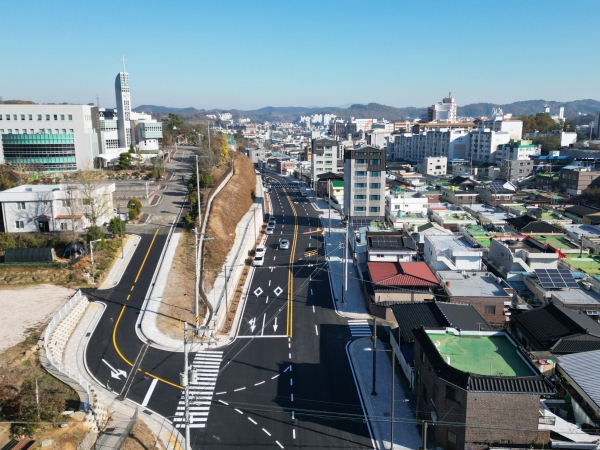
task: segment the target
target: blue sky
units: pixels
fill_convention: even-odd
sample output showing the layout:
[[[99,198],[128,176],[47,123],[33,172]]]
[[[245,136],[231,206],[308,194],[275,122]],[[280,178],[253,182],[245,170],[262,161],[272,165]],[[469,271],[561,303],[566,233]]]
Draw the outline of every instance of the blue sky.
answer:
[[[97,93],[102,107],[114,106],[114,79],[121,66],[119,59],[124,53],[131,82],[133,105],[150,104],[178,107],[255,109],[266,106],[338,106],[350,103],[375,102],[393,106],[424,106],[437,102],[451,90],[459,105],[478,102],[508,103],[520,100],[539,99],[565,101],[587,98],[600,99],[600,60],[597,56],[599,0],[562,2],[552,0],[452,1],[354,0],[255,1],[251,0],[187,1],[39,1],[20,0],[2,5],[0,95],[6,99],[26,99],[38,102],[94,102]]]

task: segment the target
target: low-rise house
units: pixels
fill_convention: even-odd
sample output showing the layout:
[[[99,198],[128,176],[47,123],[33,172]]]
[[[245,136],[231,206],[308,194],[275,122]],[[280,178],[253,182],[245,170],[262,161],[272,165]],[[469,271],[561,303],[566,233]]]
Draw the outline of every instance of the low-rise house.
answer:
[[[513,333],[524,347],[530,352],[550,352],[554,355],[561,355],[596,350],[600,350],[600,324],[581,311],[574,310],[551,303],[547,305],[530,311],[522,312],[513,309],[514,314],[511,315],[510,326]]]
[[[557,269],[559,255],[552,247],[545,245],[530,237],[518,236],[495,236],[490,239],[490,248],[484,262],[506,280],[508,272],[526,272],[531,273],[538,269]]]
[[[389,307],[400,302],[417,302],[434,299],[433,289],[439,287],[439,281],[424,262],[379,262],[369,261],[367,263],[369,282],[365,284],[370,307],[370,313],[388,320],[393,320],[393,316]]]
[[[485,204],[495,206],[512,201],[517,189],[515,185],[508,181],[499,179],[497,179],[483,186],[476,186],[475,189],[479,194],[480,201]]]
[[[595,225],[590,225],[578,223],[577,224],[565,225],[564,230],[568,237],[574,242],[579,244],[582,250],[582,253],[589,253],[600,254],[600,227]]]
[[[413,240],[417,246],[418,253],[423,255],[424,248],[425,236],[430,235],[441,235],[452,236],[455,234],[449,230],[442,227],[436,223],[432,222],[428,222],[422,225],[413,227],[411,232],[411,236]]]
[[[537,173],[534,180],[536,190],[537,189],[551,191],[558,186],[559,182],[559,175],[554,173]]]
[[[600,372],[600,350],[594,350],[560,356],[556,369],[556,373],[560,376],[562,386],[570,396],[571,403],[573,406],[574,421],[579,424],[588,424],[596,429],[600,423],[600,393],[598,389],[598,375]]]
[[[476,224],[476,219],[464,210],[461,208],[455,208],[449,209],[445,207],[443,208],[430,208],[432,221],[436,222],[444,228],[454,231],[458,231],[458,225],[467,226]]]
[[[441,186],[440,190],[441,194],[439,199],[444,202],[448,202],[457,205],[473,204],[479,202],[479,195],[477,191],[470,187],[466,187],[456,186],[451,185],[449,186]]]
[[[437,422],[431,431],[435,434],[436,445],[446,449],[487,449],[494,443],[504,447],[529,445],[533,442],[548,445],[550,438],[550,430],[540,430],[538,421],[541,398],[554,396],[554,390],[545,377],[539,373],[506,332],[474,331],[464,331],[452,328],[440,329],[419,328],[413,331],[414,339],[415,383],[414,392],[420,419]]]
[[[599,213],[600,209],[593,207],[586,206],[580,205],[574,205],[576,206],[571,206],[564,209],[563,214],[568,218],[572,220],[574,224],[579,224],[583,223],[584,216],[591,214]]]
[[[583,217],[583,222],[584,224],[595,225],[600,225],[600,212],[595,212],[597,213],[588,214]]]
[[[465,271],[461,272],[451,271],[438,271],[437,276],[445,292],[445,299],[451,303],[468,304],[474,307],[477,311],[488,323],[503,324],[509,319],[510,314],[509,309],[512,302],[513,289],[502,279],[486,271]]]
[[[504,225],[506,220],[512,217],[508,212],[500,208],[483,204],[476,204],[472,205],[467,205],[463,206],[465,210],[470,213],[483,225],[489,224],[498,225]]]
[[[396,231],[382,232],[366,232],[367,248],[367,260],[381,262],[408,262],[413,260],[416,256],[417,252],[417,248],[413,240],[408,234],[404,234]]]
[[[396,189],[391,189],[389,194],[385,198],[385,212],[387,221],[393,226],[397,228],[406,228],[413,225],[420,225],[428,222],[427,213],[428,199],[424,197],[418,192],[412,192]]]
[[[454,328],[466,331],[473,331],[492,330],[475,308],[470,305],[431,301],[413,303],[401,303],[390,306],[399,327],[392,330],[391,343],[396,346],[398,360],[409,384],[409,388],[413,389],[415,380],[414,375],[414,354],[413,350],[414,338],[413,331],[421,327],[430,328]]]
[[[596,171],[589,167],[584,167],[566,166],[560,170],[559,181],[559,186],[562,191],[574,196],[578,196],[582,194],[583,191],[589,187],[592,182],[600,176],[600,172]]]
[[[431,269],[435,271],[444,270],[482,270],[482,260],[485,250],[482,246],[476,246],[463,235],[455,235],[451,236],[439,235],[427,235],[425,238],[423,255],[426,262]]]
[[[72,230],[81,231],[92,225],[101,225],[107,222],[114,216],[113,193],[115,189],[115,183],[93,185],[77,184],[42,185],[22,185],[0,192],[0,232],[16,233],[51,232]]]
[[[562,229],[550,224],[550,223],[537,219],[528,215],[526,215],[519,217],[506,219],[506,222],[510,228],[524,235],[547,234],[563,235]]]

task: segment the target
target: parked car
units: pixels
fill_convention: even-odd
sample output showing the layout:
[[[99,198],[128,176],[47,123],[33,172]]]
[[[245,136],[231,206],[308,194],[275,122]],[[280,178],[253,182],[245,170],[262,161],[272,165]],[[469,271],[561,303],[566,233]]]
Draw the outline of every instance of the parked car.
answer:
[[[264,256],[266,249],[264,245],[259,245],[258,247],[257,245],[255,252],[255,256]]]
[[[252,262],[252,265],[255,266],[263,266],[264,264],[264,256],[255,256],[255,257]]]
[[[290,241],[286,239],[284,239],[280,241],[280,249],[285,250],[289,249]]]
[[[272,235],[274,231],[274,227],[273,226],[269,226],[268,228],[267,226],[266,233],[268,235]]]

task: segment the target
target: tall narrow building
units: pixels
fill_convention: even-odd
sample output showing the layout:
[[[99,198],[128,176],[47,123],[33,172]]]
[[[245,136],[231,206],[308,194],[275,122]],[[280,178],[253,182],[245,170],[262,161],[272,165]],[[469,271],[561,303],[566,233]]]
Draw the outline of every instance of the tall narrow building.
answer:
[[[132,142],[131,129],[131,104],[129,80],[129,74],[126,72],[120,72],[117,76],[115,82],[115,88],[118,116],[118,125],[119,147],[122,148],[128,148]]]

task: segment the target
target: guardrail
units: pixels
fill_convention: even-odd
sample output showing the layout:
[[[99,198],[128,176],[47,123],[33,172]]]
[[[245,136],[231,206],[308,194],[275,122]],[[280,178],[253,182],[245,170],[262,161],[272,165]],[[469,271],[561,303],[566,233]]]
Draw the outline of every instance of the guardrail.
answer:
[[[87,402],[84,403],[84,408],[87,412],[91,405],[91,400],[90,385],[86,379],[76,370],[70,368],[58,360],[52,353],[48,346],[52,332],[56,327],[68,314],[73,308],[83,297],[81,290],[78,290],[51,320],[44,333],[44,344],[46,356],[52,365],[58,370],[77,383],[85,389],[87,396]]]

